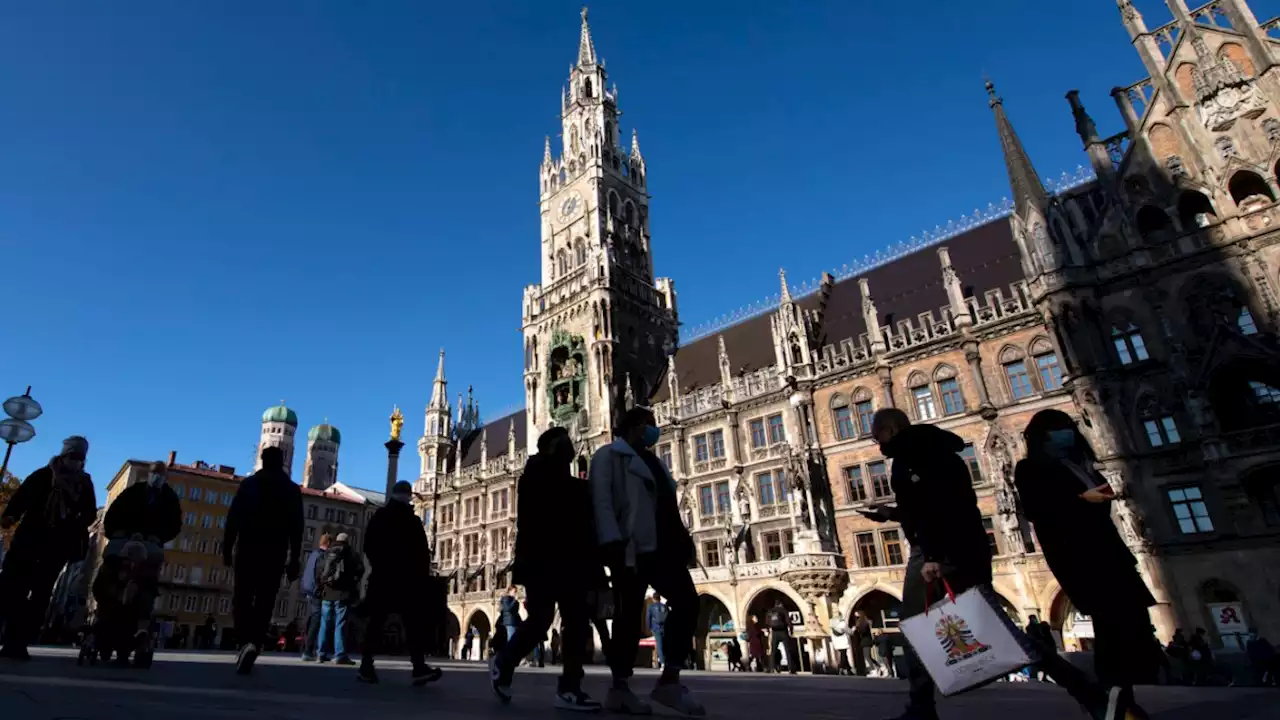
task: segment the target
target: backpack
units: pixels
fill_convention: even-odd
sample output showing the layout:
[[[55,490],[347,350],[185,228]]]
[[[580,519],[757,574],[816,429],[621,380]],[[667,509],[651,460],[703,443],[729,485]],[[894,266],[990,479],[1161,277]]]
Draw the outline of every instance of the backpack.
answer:
[[[348,591],[354,588],[356,584],[354,563],[349,561],[349,550],[344,546],[329,550],[323,560],[323,567],[319,572],[318,588]]]

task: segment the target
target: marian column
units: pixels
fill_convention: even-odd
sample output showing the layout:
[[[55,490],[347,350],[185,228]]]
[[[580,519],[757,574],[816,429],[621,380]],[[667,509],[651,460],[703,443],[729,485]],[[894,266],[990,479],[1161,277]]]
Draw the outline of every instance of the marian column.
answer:
[[[405,444],[399,440],[404,421],[403,416],[397,405],[390,416],[391,432],[389,441],[384,444],[388,453],[388,461],[385,492],[389,500],[394,485],[397,481],[398,471],[398,461],[400,452]]]

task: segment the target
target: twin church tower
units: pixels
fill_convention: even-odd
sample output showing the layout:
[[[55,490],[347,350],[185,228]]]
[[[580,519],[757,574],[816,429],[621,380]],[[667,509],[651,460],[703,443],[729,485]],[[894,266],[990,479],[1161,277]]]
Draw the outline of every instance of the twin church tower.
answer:
[[[303,487],[324,491],[337,481],[338,453],[341,442],[341,435],[338,429],[325,422],[312,428],[307,434],[307,453],[304,465]],[[282,402],[278,405],[270,408],[263,413],[260,439],[255,456],[254,471],[261,469],[261,452],[268,447],[278,447],[283,451],[285,471],[292,475],[295,437],[298,426],[297,414]]]

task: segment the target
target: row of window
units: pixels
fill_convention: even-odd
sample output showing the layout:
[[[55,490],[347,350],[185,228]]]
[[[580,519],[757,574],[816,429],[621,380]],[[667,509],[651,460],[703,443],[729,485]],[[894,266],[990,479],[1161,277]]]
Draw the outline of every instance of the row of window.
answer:
[[[895,527],[859,533],[854,536],[856,558],[859,568],[872,568],[884,566],[900,566],[905,564],[907,558],[906,543],[900,528]],[[981,518],[988,539],[989,547],[993,557],[1001,554],[993,519],[988,516]],[[1036,552],[1034,538],[1029,537],[1025,539],[1028,552]]]
[[[764,561],[776,561],[787,555],[795,554],[794,533],[791,529],[761,532],[759,536],[759,547],[763,550]],[[721,539],[703,541],[701,545],[701,562],[704,568],[719,567],[725,564],[727,556],[731,551]]]
[[[234,492],[220,492],[193,486],[188,488],[181,484],[169,484],[179,499],[185,499],[195,502],[204,502],[210,504],[218,504],[229,507],[234,497]]]
[[[489,493],[488,504],[490,520],[509,516],[511,509],[511,488],[503,488]],[[462,499],[463,521],[468,524],[480,521],[484,513],[485,497],[478,495]],[[441,507],[439,519],[442,527],[450,527],[457,521],[457,503],[450,503]]]
[[[912,410],[917,421],[928,421],[964,413],[967,409],[967,404],[957,377],[940,377],[931,385],[923,374],[916,374],[908,381]],[[1002,366],[1010,397],[1015,401],[1030,397],[1037,393],[1061,389],[1063,381],[1063,373],[1055,351],[1045,350],[1031,356],[1037,376],[1034,382],[1025,359],[1020,358],[1008,360]],[[868,392],[863,389],[853,397],[852,403],[842,395],[834,395],[831,402],[832,419],[837,439],[844,440],[870,435],[875,408]]]
[[[1139,329],[1133,322],[1128,322],[1121,325],[1114,325],[1111,330],[1111,337],[1117,358],[1122,365],[1129,365],[1150,359],[1150,354]],[[1251,312],[1247,306],[1241,306],[1236,317],[1236,326],[1243,335],[1253,335],[1258,333],[1256,322]]]
[[[212,554],[221,556],[222,540],[215,538],[208,538],[201,536],[181,535],[177,538],[164,544],[164,548],[168,550],[179,548],[184,552],[194,552],[204,554]]]
[[[191,527],[200,527],[204,529],[212,529],[215,525],[220,529],[225,529],[226,525],[226,515],[215,516],[208,514],[200,515],[194,511],[187,511],[184,516],[184,525]]]
[[[760,449],[785,442],[786,436],[784,420],[780,412],[765,417],[752,419],[748,423],[751,449]],[[694,463],[702,463],[726,457],[725,435],[721,428],[693,436]],[[659,447],[659,457],[670,472],[673,466],[672,447],[671,443],[665,443]]]
[[[163,563],[160,570],[160,580],[181,584],[200,585],[206,584],[213,585],[223,584],[230,585],[234,574],[230,568],[224,568],[217,564],[212,564],[208,567],[207,578],[205,566],[197,565],[189,568],[184,564]]]
[[[882,459],[842,468],[845,485],[845,498],[847,504],[866,502],[870,499],[881,500],[892,497],[893,491],[890,483],[891,471],[890,460]],[[984,480],[974,444],[966,444],[959,454],[968,467],[973,485],[981,485]]]
[[[213,613],[215,596],[190,594],[184,595],[172,593],[167,596],[167,607],[170,612],[184,611],[190,613],[199,612],[208,615]],[[231,596],[223,596],[217,597],[217,614],[222,615],[228,615],[231,611]],[[156,600],[156,610],[160,607],[161,600],[158,596]]]
[[[355,526],[359,526],[359,513],[355,511],[346,511],[333,508],[325,508],[324,513],[324,520],[328,522],[333,522]],[[318,506],[314,505],[308,505],[307,510],[307,519],[312,520],[320,520],[320,514]]]

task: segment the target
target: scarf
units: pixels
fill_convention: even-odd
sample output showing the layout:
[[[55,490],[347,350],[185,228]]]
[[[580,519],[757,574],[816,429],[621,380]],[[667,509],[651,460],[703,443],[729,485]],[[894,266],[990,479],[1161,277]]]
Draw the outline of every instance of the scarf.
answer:
[[[76,509],[87,485],[85,475],[82,470],[74,470],[66,466],[61,456],[55,456],[48,465],[52,473],[51,487],[45,509],[45,516],[48,527],[53,528],[61,526]]]

